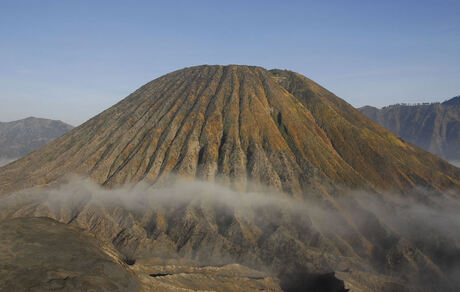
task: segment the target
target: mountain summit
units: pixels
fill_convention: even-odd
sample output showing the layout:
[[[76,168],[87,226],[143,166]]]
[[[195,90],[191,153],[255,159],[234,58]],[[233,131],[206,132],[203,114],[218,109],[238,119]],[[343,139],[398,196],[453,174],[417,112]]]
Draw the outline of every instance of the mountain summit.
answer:
[[[144,180],[155,181],[169,173],[209,180],[219,179],[245,188],[245,181],[259,182],[286,192],[301,194],[312,186],[330,182],[351,188],[390,189],[404,190],[418,184],[429,185],[439,190],[460,185],[460,171],[440,159],[405,142],[368,119],[344,101],[304,76],[290,71],[274,70],[269,71],[259,67],[230,65],[226,66],[200,66],[183,69],[163,76],[143,86],[123,100],[40,150],[0,170],[1,181],[0,192],[56,181],[63,174],[74,172],[88,175],[101,184],[112,186]]]
[[[120,102],[37,151],[0,169],[0,218],[22,217],[4,224],[10,230],[33,224],[26,217],[49,217],[58,222],[77,226],[91,233],[109,247],[97,249],[96,255],[102,259],[101,251],[116,248],[110,257],[135,274],[148,289],[166,290],[164,285],[201,290],[212,288],[221,291],[259,290],[312,291],[458,291],[458,238],[457,201],[460,184],[460,170],[436,156],[404,141],[372,121],[344,101],[304,76],[290,71],[268,70],[258,67],[229,65],[225,66],[201,66],[183,69],[163,76],[143,86]],[[40,229],[59,228],[64,234],[76,232],[54,222],[34,221]],[[17,235],[8,237],[4,250],[10,250],[18,240]],[[38,266],[29,256],[27,261],[17,268],[21,276],[26,266]],[[79,177],[55,186],[65,175],[77,173]],[[267,274],[258,274],[239,266],[222,266],[236,263]],[[171,172],[177,177],[186,177],[168,185]],[[59,272],[64,283],[72,275]],[[10,256],[4,266],[9,267],[15,262]],[[63,266],[74,255],[63,258]],[[26,248],[21,254],[31,254]]]
[[[33,117],[29,117],[27,118],[10,122],[0,122],[0,158],[19,158],[45,145],[52,140],[62,135],[71,130],[74,127],[60,121]]]

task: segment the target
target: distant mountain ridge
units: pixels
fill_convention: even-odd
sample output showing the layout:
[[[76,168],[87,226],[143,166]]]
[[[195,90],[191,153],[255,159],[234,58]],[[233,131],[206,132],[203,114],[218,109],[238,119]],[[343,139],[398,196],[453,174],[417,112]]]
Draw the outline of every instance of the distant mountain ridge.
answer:
[[[73,129],[74,127],[61,121],[55,120],[32,117],[27,118],[10,122],[0,122],[0,158],[4,159],[12,159],[21,157],[45,145],[49,142]]]
[[[450,106],[453,105],[458,105],[456,106],[460,105],[460,95],[455,97],[454,97],[448,100],[443,102],[443,103],[441,104]]]
[[[380,109],[370,106],[366,106],[359,108],[361,112],[371,119],[402,138],[424,149],[451,161],[456,161],[460,160],[460,96],[457,96],[441,103],[426,103],[413,105],[405,104],[399,104],[387,106]]]

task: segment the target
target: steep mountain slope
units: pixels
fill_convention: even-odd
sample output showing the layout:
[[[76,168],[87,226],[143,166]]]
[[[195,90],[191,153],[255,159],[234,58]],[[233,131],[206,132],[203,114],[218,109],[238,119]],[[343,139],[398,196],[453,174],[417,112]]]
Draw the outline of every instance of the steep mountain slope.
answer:
[[[394,135],[371,122],[345,102],[301,75],[286,71],[267,71],[262,68],[245,66],[199,66],[173,72],[148,83],[119,103],[36,152],[0,170],[0,193],[54,181],[64,174],[74,172],[88,175],[100,183],[109,186],[144,180],[154,181],[171,172],[184,176],[223,181],[245,189],[248,180],[265,184],[286,192],[301,196],[313,187],[322,187],[331,183],[353,188],[406,190],[417,184],[439,189],[459,187],[460,171],[434,156],[402,141]]]
[[[168,275],[168,267],[154,268],[148,263],[157,258],[196,262],[198,266],[182,268],[189,271],[201,266],[239,263],[278,277],[281,289],[294,291],[299,284],[315,289],[329,287],[326,291],[345,291],[344,286],[355,291],[432,291],[442,286],[445,292],[458,287],[451,272],[459,265],[459,241],[455,232],[456,221],[442,216],[443,227],[437,226],[439,214],[457,214],[457,201],[460,184],[460,170],[441,159],[404,141],[367,118],[345,102],[307,78],[294,72],[277,70],[268,71],[258,67],[232,66],[198,66],[173,72],[148,83],[117,104],[39,150],[0,169],[0,217],[47,217],[88,230],[102,241],[112,243],[138,274]],[[274,287],[276,281],[241,276],[241,284],[254,279],[253,285]],[[190,281],[182,276],[167,275],[161,281],[181,286]],[[420,225],[418,209],[428,208],[431,218]],[[68,175],[74,173],[87,178],[67,181]],[[403,197],[394,196],[393,192],[404,193]],[[421,235],[430,234],[429,242]]]
[[[19,158],[43,146],[52,140],[63,135],[72,129],[73,127],[60,121],[30,117],[22,120],[7,122],[0,122],[0,158],[6,159],[9,158]]]
[[[456,97],[442,103],[438,103],[417,105],[394,105],[379,109],[368,106],[360,108],[361,112],[370,118],[402,138],[424,149],[449,160],[455,161],[460,160],[460,97]]]

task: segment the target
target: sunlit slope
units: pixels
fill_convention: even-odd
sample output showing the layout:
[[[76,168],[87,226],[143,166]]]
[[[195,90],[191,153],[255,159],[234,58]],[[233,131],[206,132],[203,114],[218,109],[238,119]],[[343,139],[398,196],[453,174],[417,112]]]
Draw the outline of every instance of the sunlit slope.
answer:
[[[437,157],[426,152],[402,140],[370,120],[350,105],[319,85],[307,78],[297,73],[291,71],[271,70],[272,74],[276,76],[277,80],[311,112],[318,125],[324,130],[337,153],[356,171],[365,176],[367,181],[380,188],[394,188],[405,189],[407,185],[428,187],[433,186],[443,189],[458,185],[459,171]]]
[[[305,195],[311,187],[322,188],[331,184],[351,188],[406,190],[417,184],[436,189],[456,188],[460,183],[460,171],[438,158],[402,141],[365,117],[341,99],[299,74],[287,71],[268,71],[259,67],[229,65],[231,66],[198,66],[175,71],[146,84],[123,100],[45,147],[8,166],[0,169],[0,193],[31,186],[48,184],[69,173],[86,174],[101,184],[111,186],[140,181],[155,181],[170,173],[207,180],[219,180],[245,190],[250,182],[261,183],[292,194]]]

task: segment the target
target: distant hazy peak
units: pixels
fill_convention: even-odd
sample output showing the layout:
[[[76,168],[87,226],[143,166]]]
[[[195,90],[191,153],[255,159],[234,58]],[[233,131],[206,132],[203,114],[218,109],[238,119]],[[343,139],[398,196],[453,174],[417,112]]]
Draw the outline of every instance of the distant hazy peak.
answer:
[[[61,121],[33,117],[29,117],[24,119],[8,122],[0,122],[0,158],[4,159],[17,158],[25,155],[45,145],[49,142],[71,130],[74,127]]]
[[[456,105],[460,105],[460,95],[455,97],[454,97],[448,100],[443,102],[442,104],[445,105],[449,106]]]
[[[5,124],[24,123],[22,122],[29,123],[31,122],[36,123],[51,123],[51,122],[55,123],[59,123],[67,126],[73,128],[73,126],[64,122],[63,122],[60,120],[55,120],[51,119],[41,118],[31,116],[29,117],[25,117],[27,118],[17,120],[5,122],[0,121],[0,124]]]

